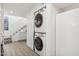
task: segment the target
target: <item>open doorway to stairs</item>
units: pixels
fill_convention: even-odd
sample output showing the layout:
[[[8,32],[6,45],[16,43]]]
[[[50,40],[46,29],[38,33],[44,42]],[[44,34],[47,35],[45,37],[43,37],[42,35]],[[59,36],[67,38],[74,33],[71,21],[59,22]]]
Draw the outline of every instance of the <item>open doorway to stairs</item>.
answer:
[[[30,4],[24,3],[6,3],[2,4],[3,6],[3,18],[4,16],[3,21],[3,25],[4,31],[3,29],[4,35],[3,43],[1,49],[2,52],[0,52],[2,56],[33,56],[31,55],[37,56],[37,55],[32,49],[27,46],[27,20],[26,15],[28,11],[28,9],[30,9],[32,5],[33,4],[28,3]]]
[[[25,25],[19,30],[19,34],[20,40],[17,41],[22,42],[20,41],[27,43],[27,26]]]

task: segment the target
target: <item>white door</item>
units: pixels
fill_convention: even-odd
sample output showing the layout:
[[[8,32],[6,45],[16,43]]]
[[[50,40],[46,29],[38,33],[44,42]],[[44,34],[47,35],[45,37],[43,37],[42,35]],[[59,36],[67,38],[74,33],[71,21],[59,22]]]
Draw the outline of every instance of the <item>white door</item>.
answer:
[[[57,55],[60,56],[58,55],[64,56],[62,55],[69,56],[73,56],[71,55],[77,56],[78,55],[79,57],[79,9],[75,9],[73,10],[59,14],[56,16],[56,55]]]

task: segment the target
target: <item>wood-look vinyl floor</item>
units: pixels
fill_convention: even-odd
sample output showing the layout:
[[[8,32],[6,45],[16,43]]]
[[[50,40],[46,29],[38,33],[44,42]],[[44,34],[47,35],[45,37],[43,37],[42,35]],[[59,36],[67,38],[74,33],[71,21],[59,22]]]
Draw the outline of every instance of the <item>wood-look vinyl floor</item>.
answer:
[[[12,43],[6,44],[4,46],[4,56],[38,56],[35,52],[28,47],[25,42],[16,42]]]

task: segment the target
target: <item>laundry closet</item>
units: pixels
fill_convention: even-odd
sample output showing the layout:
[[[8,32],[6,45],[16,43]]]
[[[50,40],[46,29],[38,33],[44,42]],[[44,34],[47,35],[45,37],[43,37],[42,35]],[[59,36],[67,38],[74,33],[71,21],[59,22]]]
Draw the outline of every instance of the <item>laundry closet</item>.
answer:
[[[27,45],[34,51],[39,55],[42,56],[50,55],[54,55],[55,56],[56,51],[55,47],[56,49],[55,44],[55,24],[56,12],[57,12],[53,5],[49,3],[47,4],[37,4],[36,7],[33,8],[31,12],[27,14],[27,19],[30,19],[28,20],[27,29]]]
[[[78,34],[79,36],[79,23],[78,25],[79,21],[78,19],[79,17],[79,9],[77,5],[76,8],[73,8],[76,6],[70,5],[72,6],[67,7],[67,11],[66,8],[62,10],[57,10],[55,6],[51,3],[47,3],[45,4],[38,4],[32,9],[30,13],[27,14],[27,19],[30,19],[28,20],[27,29],[27,45],[35,52],[39,55],[42,56],[64,56],[62,55],[66,56],[70,56],[75,55],[73,56],[77,55],[75,56],[79,55],[79,50],[78,52],[79,48],[78,45],[79,45],[78,41],[79,37]]]
[[[53,5],[52,7],[52,4],[47,4],[43,7],[41,8],[43,9],[39,9],[39,10],[35,12],[35,23],[34,36],[34,45],[35,49],[34,49],[36,53],[38,53],[40,55],[55,55],[55,27],[54,29],[55,25],[55,16],[56,12],[55,9],[52,9]],[[52,15],[51,13],[52,11],[53,13]],[[52,16],[53,15],[53,18]],[[53,48],[54,48],[54,49],[53,50]]]

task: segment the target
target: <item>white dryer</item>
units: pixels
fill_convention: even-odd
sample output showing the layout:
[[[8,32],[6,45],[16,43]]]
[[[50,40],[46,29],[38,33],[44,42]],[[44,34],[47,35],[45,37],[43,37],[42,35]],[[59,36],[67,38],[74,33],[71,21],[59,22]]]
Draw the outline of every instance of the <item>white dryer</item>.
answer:
[[[35,35],[34,44],[35,48],[35,52],[41,56],[45,56],[46,54],[46,38],[45,34],[40,33],[36,33]]]
[[[35,25],[34,30],[35,31],[34,34],[34,48],[36,53],[42,56],[45,56],[46,54],[46,8],[45,7],[39,10],[39,11],[35,13],[35,15],[34,22],[35,20],[34,25]]]
[[[42,9],[38,12],[35,13],[35,17],[34,21],[35,23],[34,22],[35,26],[35,32],[44,32],[45,34],[46,30],[46,9],[44,8]]]

